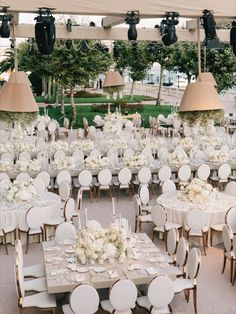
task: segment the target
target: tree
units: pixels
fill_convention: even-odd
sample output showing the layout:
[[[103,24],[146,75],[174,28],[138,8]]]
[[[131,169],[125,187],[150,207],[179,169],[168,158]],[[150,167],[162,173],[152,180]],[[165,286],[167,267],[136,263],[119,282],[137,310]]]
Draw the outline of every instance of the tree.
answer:
[[[156,105],[160,105],[161,101],[161,94],[163,82],[163,74],[165,69],[167,70],[171,70],[172,68],[172,63],[171,54],[173,53],[172,48],[173,47],[166,46],[161,43],[155,42],[149,42],[147,49],[148,53],[148,55],[147,53],[149,59],[152,63],[156,62],[160,64],[160,77],[159,86],[157,92],[157,94]]]
[[[13,70],[15,66],[14,63],[14,50],[10,48],[7,48],[4,55],[5,58],[0,62],[0,73],[8,72]]]
[[[118,41],[113,44],[117,47],[117,54],[114,54],[114,60],[116,63],[116,67],[120,72],[124,72],[126,68],[129,72],[129,74],[132,79],[132,84],[130,94],[131,98],[133,98],[133,94],[135,82],[143,80],[146,77],[148,69],[150,69],[152,62],[148,59],[147,54],[147,42],[122,42]]]

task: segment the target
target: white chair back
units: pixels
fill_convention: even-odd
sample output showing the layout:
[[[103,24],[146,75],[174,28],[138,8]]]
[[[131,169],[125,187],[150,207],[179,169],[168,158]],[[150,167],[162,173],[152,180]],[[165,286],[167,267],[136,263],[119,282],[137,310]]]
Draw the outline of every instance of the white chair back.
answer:
[[[70,185],[69,186],[68,182],[64,181],[62,181],[59,185],[58,191],[59,195],[63,201],[67,201],[65,200],[69,199],[71,190]]]
[[[236,197],[236,182],[232,181],[228,183],[227,184],[225,188],[225,192],[224,190],[225,193],[234,197]]]
[[[186,265],[188,257],[189,249],[189,245],[187,240],[183,237],[181,237],[178,242],[176,252],[176,260],[177,266],[182,267]]]
[[[69,298],[69,302],[71,309],[74,314],[93,314],[97,312],[99,305],[99,296],[97,291],[94,287],[89,284],[85,283],[83,283],[78,285],[74,288],[70,294]]]
[[[123,312],[128,311],[135,306],[135,304],[137,297],[137,290],[136,286],[133,281],[126,279],[121,279],[114,283],[114,284],[111,288],[109,295],[109,299],[115,311]]]
[[[230,165],[226,164],[222,164],[219,168],[218,171],[218,175],[220,179],[224,180],[228,179],[229,176],[231,172],[231,168]]]
[[[56,181],[59,186],[63,181],[65,181],[70,184],[71,182],[71,175],[67,170],[63,170],[59,172],[56,178]]]
[[[88,170],[83,170],[79,173],[78,178],[78,180],[79,184],[83,187],[89,187],[91,185],[92,181],[92,173]]]
[[[76,240],[77,236],[76,230],[73,224],[69,222],[64,222],[60,224],[59,224],[56,229],[55,236],[55,240],[59,242],[59,241],[68,240]]]
[[[61,150],[57,150],[54,154],[54,160],[60,159],[64,159],[65,157],[65,152]]]
[[[124,158],[125,157],[133,156],[134,154],[134,153],[133,149],[129,148],[125,149],[125,150],[123,154]]]
[[[65,203],[64,208],[64,217],[66,221],[71,221],[73,216],[75,212],[75,202],[73,198],[69,198]]]
[[[76,206],[78,207],[76,207],[79,212],[82,208],[82,195],[83,197],[82,189],[78,189],[77,198],[77,205]]]
[[[130,169],[126,167],[124,168],[123,168],[119,171],[118,176],[118,180],[121,185],[128,185],[130,182],[132,177],[132,173]]]
[[[167,166],[163,166],[159,169],[158,176],[160,181],[163,182],[170,179],[171,177],[171,168]]]
[[[139,190],[139,195],[141,202],[144,206],[147,206],[149,202],[150,196],[149,190],[147,185],[145,183],[143,186],[142,184]]]
[[[5,173],[3,172],[1,172],[0,175],[0,182],[3,180],[10,180],[9,176]]]
[[[13,163],[14,157],[11,153],[6,152],[2,154],[1,157],[1,161],[12,161]]]
[[[187,274],[190,279],[193,280],[196,278],[199,272],[201,261],[201,253],[199,248],[192,248],[189,253],[187,264]]]
[[[225,253],[226,252],[231,252],[232,250],[233,231],[232,230],[230,226],[226,224],[224,224],[223,227],[222,231],[222,235],[224,246]]]
[[[162,205],[156,204],[158,205],[152,206],[151,215],[153,222],[155,226],[160,227],[165,225],[167,220],[167,214],[165,209]]]
[[[178,177],[180,180],[181,181],[185,182],[189,180],[191,175],[191,169],[189,165],[183,165],[179,168],[178,173]]]
[[[102,229],[102,225],[96,220],[88,220],[88,225],[87,223],[88,228],[95,229]]]
[[[138,194],[135,194],[133,198],[134,205],[135,209],[135,214],[137,218],[140,214],[141,216],[141,210],[142,210],[140,198]]]
[[[16,181],[24,183],[22,182],[26,182],[29,181],[30,177],[28,173],[21,173],[17,175],[16,180]]]
[[[56,131],[57,125],[55,122],[56,121],[50,121],[50,123],[48,125],[48,130],[50,134],[54,133]]]
[[[169,255],[174,255],[176,251],[179,238],[179,233],[177,229],[176,228],[172,228],[168,231],[167,238],[167,251]]]
[[[162,188],[162,193],[165,194],[176,194],[176,187],[175,183],[171,180],[167,180],[163,183]]]
[[[186,217],[186,222],[189,228],[194,231],[199,231],[203,230],[203,229],[206,225],[206,216],[202,210],[197,208],[193,209],[189,210]]]
[[[26,214],[26,222],[29,228],[34,229],[40,229],[43,225],[45,221],[45,215],[44,208],[34,206],[29,209]]]
[[[230,226],[233,230],[236,230],[236,206],[232,206],[227,212],[225,216],[225,223]]]
[[[205,164],[202,164],[197,170],[197,177],[202,180],[207,180],[209,178],[210,174],[210,169],[209,165]]]
[[[31,159],[31,154],[29,152],[25,151],[24,151],[19,154],[19,158],[17,159],[22,160],[30,161]]]
[[[166,309],[173,299],[174,297],[174,287],[173,283],[170,278],[166,275],[162,275],[155,277],[150,283],[148,289],[147,295],[150,302],[153,307],[153,309],[151,312],[155,313],[159,313],[158,308],[159,310],[164,309]],[[160,311],[160,313],[165,313],[161,311]]]
[[[37,193],[37,194],[42,196],[46,189],[46,187],[44,181],[40,178],[36,177],[35,179],[34,177],[33,184],[34,186]]]
[[[98,176],[98,180],[99,184],[103,186],[110,185],[112,180],[112,174],[110,169],[101,169],[103,170],[99,171]]]
[[[84,155],[83,151],[77,149],[77,150],[74,151],[72,155],[73,159],[74,158],[76,163],[80,165],[81,164],[83,164],[84,160]]]
[[[143,167],[139,170],[138,175],[138,177],[140,184],[148,184],[151,179],[152,176],[151,171],[148,167]]]
[[[36,177],[37,178],[39,178],[43,180],[46,187],[49,187],[50,181],[50,174],[49,176],[48,172],[44,171],[40,172],[39,172]]]
[[[93,149],[90,153],[90,157],[100,158],[101,156],[101,152],[97,149]]]

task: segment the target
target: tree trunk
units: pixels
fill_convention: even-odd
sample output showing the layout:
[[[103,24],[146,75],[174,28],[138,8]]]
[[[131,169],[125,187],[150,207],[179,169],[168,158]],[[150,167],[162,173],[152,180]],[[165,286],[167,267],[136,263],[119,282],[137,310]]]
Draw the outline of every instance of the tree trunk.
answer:
[[[135,82],[133,79],[130,92],[130,99],[133,100],[133,96],[134,90]]]
[[[44,76],[42,76],[42,96],[45,97],[46,95],[46,86],[47,88],[46,84],[47,86],[46,81],[46,77]]]
[[[187,74],[187,79],[189,84],[191,81],[191,76],[193,75]]]
[[[74,90],[75,89],[71,88],[70,93],[70,101],[72,109],[72,116],[71,123],[70,127],[73,127],[74,123],[75,125],[76,119],[76,106],[74,100]]]
[[[161,103],[161,95],[163,80],[163,76],[164,68],[161,64],[160,71],[160,78],[158,90],[157,96],[156,105],[160,105]]]
[[[48,79],[48,91],[47,94],[49,103],[51,101],[51,97],[52,93],[51,94],[52,90],[51,92],[52,88],[52,79],[50,76]]]
[[[63,85],[61,88],[62,92],[61,101],[61,114],[64,114],[65,112],[64,103],[65,105],[65,88]]]
[[[59,104],[59,85],[57,84],[56,83],[55,90],[56,88],[55,93],[55,105],[58,106]]]

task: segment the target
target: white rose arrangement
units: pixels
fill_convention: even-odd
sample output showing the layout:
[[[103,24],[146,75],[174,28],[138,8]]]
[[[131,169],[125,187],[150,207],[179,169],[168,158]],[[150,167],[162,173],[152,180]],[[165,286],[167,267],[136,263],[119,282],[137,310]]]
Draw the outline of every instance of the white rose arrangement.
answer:
[[[197,178],[195,178],[185,187],[181,187],[181,191],[180,196],[181,200],[186,201],[188,201],[196,203],[201,203],[206,202],[213,198],[215,190],[213,188],[211,184],[207,183],[207,182]]]
[[[1,142],[0,145],[0,154],[8,152],[9,153],[11,153],[14,149],[14,147],[12,143],[10,142],[9,142],[2,144]]]
[[[137,167],[146,166],[150,165],[153,161],[153,156],[149,155],[137,154],[133,154],[135,155],[129,155],[125,157],[122,159],[125,165],[132,167]]]
[[[104,120],[109,122],[114,123],[121,122],[122,124],[123,119],[121,113],[109,113],[111,114],[107,114],[104,118]]]
[[[208,135],[201,136],[196,140],[200,143],[200,147],[204,149],[205,148],[208,146],[211,146],[216,147],[220,145],[220,141],[217,137],[213,136],[212,136],[208,134]]]
[[[44,123],[45,127],[46,126],[50,123],[51,119],[48,115],[39,115],[36,121],[35,125],[36,125],[40,122]]]
[[[81,231],[77,242],[76,255],[78,261],[82,264],[90,263],[91,264],[98,262],[102,263],[110,259],[115,259],[124,260],[126,255],[127,243],[126,239],[116,226],[112,224],[108,229],[97,229],[91,228],[85,229]]]
[[[15,149],[17,152],[21,152],[25,151],[29,152],[33,153],[31,152],[36,152],[37,150],[37,149],[34,143],[31,143],[23,141],[24,142],[21,142],[15,143]]]
[[[23,127],[19,124],[18,123],[15,127],[10,130],[10,137],[9,135],[10,140],[23,140],[27,135],[25,128],[24,130]]]
[[[69,149],[69,146],[67,142],[59,140],[60,141],[55,141],[50,144],[49,149],[51,153],[55,153],[56,151],[61,150],[65,152]]]
[[[189,151],[190,151],[193,146],[194,142],[192,138],[190,137],[186,137],[184,138],[183,138],[179,140],[179,144],[182,145],[183,149],[188,152]]]
[[[122,128],[122,124],[120,122],[114,123],[116,122],[106,121],[103,128],[104,133],[109,136],[109,135],[113,135],[118,134],[121,132]]]
[[[30,181],[24,182],[19,182],[15,180],[11,185],[9,185],[6,196],[6,199],[10,202],[24,202],[31,201],[37,194],[33,183],[33,179],[28,180]]]
[[[209,161],[213,163],[221,163],[225,162],[229,160],[229,153],[224,151],[224,152],[219,150],[215,150],[217,151],[212,152],[209,157]]]
[[[17,160],[15,165],[17,170],[18,171],[22,172],[33,171],[39,171],[41,169],[40,162],[36,159],[31,160],[21,159],[22,160]]]
[[[0,172],[6,172],[11,170],[13,166],[13,162],[8,160],[0,160]]]
[[[59,170],[64,169],[71,169],[75,168],[75,160],[74,158],[70,156],[67,156],[63,158],[59,158],[55,160],[50,164],[52,164],[52,168]]]
[[[76,141],[72,141],[70,145],[70,150],[73,151],[77,149],[84,151],[91,151],[94,147],[94,142],[90,140],[74,140]]]
[[[128,149],[128,145],[126,140],[122,139],[110,139],[107,143],[107,148],[108,148],[107,150],[112,148],[116,148],[119,151],[124,151],[127,147]]]
[[[85,167],[93,169],[99,168],[103,168],[111,166],[112,162],[111,161],[108,157],[102,157],[88,156],[85,160]]]
[[[170,165],[177,165],[175,166],[186,164],[190,161],[189,160],[188,156],[184,151],[180,152],[182,151],[178,152],[174,152],[169,155],[168,161]]]

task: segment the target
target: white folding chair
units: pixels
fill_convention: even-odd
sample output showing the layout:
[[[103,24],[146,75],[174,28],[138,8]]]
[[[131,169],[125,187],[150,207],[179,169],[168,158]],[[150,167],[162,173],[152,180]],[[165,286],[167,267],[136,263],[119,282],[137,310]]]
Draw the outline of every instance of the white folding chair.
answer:
[[[67,181],[63,181],[59,184],[58,191],[59,195],[61,198],[64,203],[67,199],[69,199],[71,192],[71,188],[68,182]]]
[[[159,181],[161,185],[167,180],[169,180],[171,177],[171,168],[168,166],[162,166],[159,170],[158,175]]]
[[[170,305],[170,304],[174,297],[174,290],[173,281],[166,275],[159,275],[161,276],[154,277],[151,281],[148,287],[147,296],[144,296],[138,297],[137,302],[138,306],[147,310],[148,310],[148,313],[171,313],[172,311]]]
[[[191,176],[191,169],[189,165],[182,165],[179,169],[178,171],[179,185],[187,185],[189,180]]]
[[[100,305],[103,311],[105,311],[109,313],[125,313],[130,314],[132,313],[132,309],[135,307],[135,303],[137,299],[137,289],[133,281],[132,281],[128,279],[120,279],[113,284],[109,292],[109,300],[105,300],[100,302]]]
[[[36,177],[37,178],[39,178],[43,180],[46,187],[46,188],[50,188],[50,174],[49,176],[48,172],[44,171],[42,171],[38,173]]]
[[[204,181],[208,179],[210,175],[210,169],[209,165],[205,164],[202,164],[197,170],[197,177],[202,180],[204,180]]]
[[[236,182],[230,181],[232,182],[228,182],[225,188],[224,193],[230,195],[234,197],[236,197]]]
[[[193,300],[195,313],[197,313],[197,282],[196,280],[200,269],[201,259],[201,253],[199,249],[197,248],[192,248],[190,251],[187,263],[186,276],[186,278],[177,278],[174,282],[173,280],[175,294],[177,294],[183,291],[186,293],[186,298],[188,302],[189,300],[189,293],[192,289],[193,293]]]
[[[99,200],[100,195],[100,191],[103,190],[108,190],[110,195],[110,198],[112,198],[112,184],[111,186],[112,180],[112,174],[110,169],[103,169],[99,171],[98,176],[98,183],[96,184],[97,190],[97,199]]]
[[[58,187],[63,181],[65,181],[69,184],[71,184],[71,176],[70,172],[66,170],[63,170],[59,172],[56,178],[56,181],[55,188],[59,188]]]
[[[92,285],[85,283],[81,283],[75,287],[71,292],[69,296],[69,304],[63,305],[62,308],[64,314],[93,314],[97,312],[98,311],[99,303],[99,296],[97,291]]]
[[[197,208],[188,211],[186,218],[186,222],[185,231],[187,240],[189,240],[189,237],[198,237],[202,238],[203,242],[203,249],[206,256],[206,248],[208,245],[208,241],[209,227],[206,226],[206,216],[202,210]]]
[[[93,192],[92,179],[93,179],[91,171],[87,170],[83,170],[79,173],[78,178],[78,185],[74,187],[79,188],[80,188],[82,194],[85,191],[89,191],[91,199],[93,199]]]
[[[129,194],[130,198],[132,198],[132,189],[130,184],[132,176],[132,173],[130,169],[126,167],[125,167],[121,169],[118,174],[118,182],[114,182],[113,185],[113,186],[118,188],[118,193],[120,189],[127,189]]]
[[[150,168],[149,168],[145,166],[143,168],[142,166],[138,172],[137,179],[136,178],[133,182],[133,185],[138,185],[140,186],[144,184],[147,185],[150,183],[152,176]]]
[[[16,180],[16,181],[24,183],[24,182],[28,182],[30,178],[30,177],[28,173],[21,173],[17,175]]]
[[[67,222],[63,222],[57,226],[55,234],[55,240],[59,242],[61,241],[68,240],[76,240],[77,236],[76,230],[74,225],[72,223],[65,221]]]
[[[139,196],[141,203],[142,208],[142,212],[145,212],[150,213],[152,209],[152,206],[149,205],[150,198],[150,194],[148,185],[143,184],[143,185],[140,186],[139,191]]]
[[[168,180],[164,181],[164,182],[162,186],[162,193],[165,194],[176,194],[176,187],[175,183],[171,180]]]

